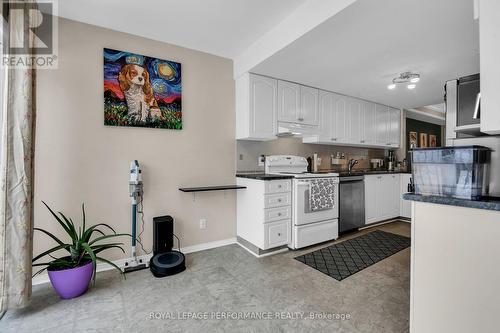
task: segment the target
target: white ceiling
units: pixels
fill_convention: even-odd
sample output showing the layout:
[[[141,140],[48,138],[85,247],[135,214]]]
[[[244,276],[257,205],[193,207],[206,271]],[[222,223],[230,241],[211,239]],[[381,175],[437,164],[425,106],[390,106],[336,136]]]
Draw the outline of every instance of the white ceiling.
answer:
[[[186,47],[233,59],[264,34],[293,12],[293,11],[306,0],[61,0],[59,4],[59,16],[91,24]]]
[[[473,20],[473,0],[359,0],[253,68],[253,72],[288,80],[398,107],[411,108],[443,102],[443,87],[446,80],[479,72],[479,61],[478,22]],[[386,88],[393,78],[403,71],[414,71],[421,74],[421,81],[417,84],[417,88],[411,91],[402,86],[391,91]]]

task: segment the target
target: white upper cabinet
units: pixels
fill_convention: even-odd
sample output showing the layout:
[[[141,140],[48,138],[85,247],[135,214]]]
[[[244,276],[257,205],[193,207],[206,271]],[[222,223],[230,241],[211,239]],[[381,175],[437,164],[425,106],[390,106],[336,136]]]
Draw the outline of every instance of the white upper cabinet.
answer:
[[[362,127],[362,115],[361,117],[362,109],[362,101],[358,99],[354,98],[347,98],[348,104],[348,117],[349,121],[348,122],[349,126],[348,137],[348,142],[355,144],[362,144],[363,142],[361,133]]]
[[[333,144],[387,148],[396,148],[400,146],[401,128],[401,110],[352,97],[338,94],[271,78],[247,73],[236,80],[236,138],[241,139],[262,141],[275,139],[278,131],[278,122],[290,123],[292,127],[300,127],[303,134],[303,143]]]
[[[259,140],[264,141],[276,138],[277,130],[277,80],[271,78],[251,74],[245,75],[236,80],[236,139]]]
[[[304,86],[300,86],[300,107],[298,117],[298,122],[306,125],[318,126],[319,122],[319,108],[318,106],[319,90],[314,88]]]
[[[376,128],[376,141],[377,145],[382,146],[388,146],[389,144],[388,136],[389,122],[388,108],[389,107],[377,104],[375,112],[376,112],[376,120],[375,124]]]
[[[334,101],[334,94],[330,92],[326,91],[319,91],[318,102],[319,115],[319,119],[317,139],[313,137],[312,142],[321,143],[330,143],[331,137],[331,129],[333,113]]]
[[[500,66],[500,21],[498,17],[500,10],[500,1],[496,0],[481,0],[479,4],[479,15],[480,75],[481,102],[480,109],[480,120],[481,132],[492,135],[496,135],[500,134],[500,99],[499,88]]]
[[[278,80],[278,121],[283,122],[287,122],[294,123],[299,122],[300,114],[300,102],[301,92],[300,85],[294,83],[283,81]]]
[[[341,95],[337,94],[333,94],[333,111],[331,119],[331,136],[330,140],[332,144],[339,143],[345,143],[348,141],[347,138],[348,120],[347,122],[348,108],[348,97]]]
[[[399,147],[400,145],[400,139],[401,135],[400,131],[401,125],[400,126],[401,118],[401,111],[398,109],[393,108],[389,108],[389,123],[388,144],[392,147]]]

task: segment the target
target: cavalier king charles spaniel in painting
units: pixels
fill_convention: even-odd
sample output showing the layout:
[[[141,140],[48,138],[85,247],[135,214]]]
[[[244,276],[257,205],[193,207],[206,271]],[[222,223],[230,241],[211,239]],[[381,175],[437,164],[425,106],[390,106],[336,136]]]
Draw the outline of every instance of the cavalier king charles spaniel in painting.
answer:
[[[128,108],[128,116],[135,121],[144,122],[158,120],[162,120],[162,115],[160,110],[154,97],[152,87],[149,78],[149,73],[144,67],[134,64],[126,64],[121,69],[118,76],[119,85],[124,94]]]

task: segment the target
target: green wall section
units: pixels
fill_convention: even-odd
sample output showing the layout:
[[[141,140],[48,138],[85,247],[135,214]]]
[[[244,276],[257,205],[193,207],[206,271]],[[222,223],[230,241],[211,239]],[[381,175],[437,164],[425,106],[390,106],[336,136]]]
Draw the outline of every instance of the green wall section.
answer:
[[[427,133],[427,135],[436,135],[436,144],[438,147],[441,146],[441,126],[439,125],[407,118],[406,119],[406,146],[408,150],[410,148],[409,139],[409,132],[417,132],[417,140],[419,140],[419,133]],[[420,142],[418,141],[418,146],[420,146]]]
[[[406,119],[406,153],[405,155],[409,166],[409,170],[411,170],[411,157],[408,151],[410,149],[409,136],[409,132],[417,132],[417,142],[418,146],[420,145],[419,138],[419,133],[427,133],[427,135],[436,135],[436,144],[438,147],[442,145],[441,130],[441,126],[439,125],[407,118]]]

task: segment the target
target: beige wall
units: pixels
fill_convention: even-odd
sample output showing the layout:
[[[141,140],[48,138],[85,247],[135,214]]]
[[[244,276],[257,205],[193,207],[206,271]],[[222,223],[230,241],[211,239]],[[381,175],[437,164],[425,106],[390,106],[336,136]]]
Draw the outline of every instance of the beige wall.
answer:
[[[183,246],[192,245],[235,237],[236,204],[234,193],[212,192],[197,194],[195,203],[192,195],[179,192],[178,187],[218,184],[230,184],[235,182],[235,140],[234,87],[232,61],[227,59],[131,35],[62,19],[59,26],[59,69],[39,71],[37,79],[37,110],[35,197],[35,226],[57,231],[57,225],[42,205],[42,199],[80,222],[80,204],[85,201],[89,223],[107,222],[121,232],[130,232],[130,201],[128,193],[128,171],[130,160],[138,159],[143,169],[145,216],[144,240],[147,250],[152,247],[152,216],[171,214],[175,220],[175,233],[179,235]],[[107,127],[103,125],[103,65],[102,52],[104,47],[128,51],[182,63],[183,105],[183,131],[120,127]],[[34,242],[34,254],[39,253],[53,243],[48,238],[37,233]],[[112,251],[109,257],[113,259],[128,257],[130,240],[127,240],[127,255]],[[199,229],[199,218],[208,218],[207,230]]]

